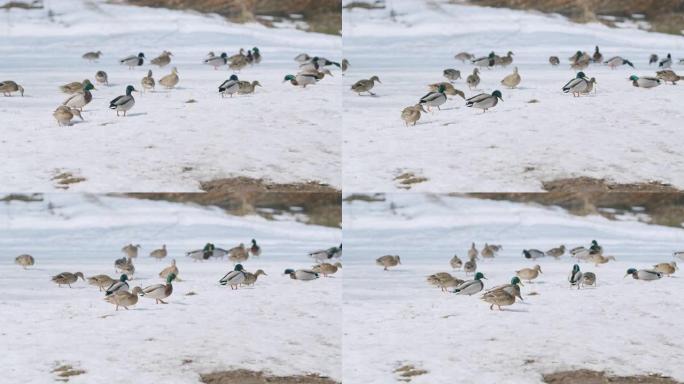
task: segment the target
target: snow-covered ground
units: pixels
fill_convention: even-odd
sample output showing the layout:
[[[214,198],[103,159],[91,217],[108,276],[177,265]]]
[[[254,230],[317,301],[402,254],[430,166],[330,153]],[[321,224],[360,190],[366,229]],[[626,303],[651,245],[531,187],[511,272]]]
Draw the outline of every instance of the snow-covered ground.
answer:
[[[0,340],[3,383],[53,383],[51,370],[59,364],[70,364],[87,372],[69,379],[74,383],[100,383],[122,378],[138,382],[199,383],[199,373],[242,368],[285,375],[315,372],[340,380],[341,376],[341,278],[329,278],[308,282],[296,281],[282,275],[284,269],[311,266],[307,251],[339,244],[340,230],[301,224],[292,220],[268,221],[259,217],[237,217],[226,215],[222,210],[189,205],[111,197],[70,195],[49,195],[43,203],[14,202],[0,205],[0,315]],[[176,258],[182,281],[176,282],[168,305],[155,305],[153,300],[141,298],[135,308],[116,312],[97,289],[79,280],[72,288],[58,288],[49,277],[65,271],[83,273],[87,276],[103,273],[115,276],[113,261],[121,256],[120,247],[130,242],[142,244],[132,286],[162,283],[156,274]],[[183,255],[185,251],[201,248],[208,240],[226,249],[253,237],[262,245],[262,256],[242,263],[249,272],[262,268],[268,275],[260,277],[254,287],[234,291],[217,282],[233,265],[227,261],[193,262]],[[15,255],[30,252],[37,260],[35,267],[24,270],[13,264]],[[169,256],[160,263],[146,256],[164,243],[168,246]]]
[[[70,186],[72,191],[102,192],[129,191],[198,191],[199,182],[226,177],[244,176],[288,183],[313,180],[340,188],[341,181],[341,79],[339,70],[332,69],[334,76],[304,90],[282,82],[285,75],[296,72],[298,68],[293,58],[302,51],[339,61],[342,38],[290,29],[270,29],[258,24],[231,24],[217,15],[110,4],[103,0],[62,0],[47,2],[44,10],[8,10],[0,14],[0,81],[14,80],[26,89],[25,97],[0,97],[1,134],[0,149],[4,159],[0,165],[0,184],[3,191],[50,191],[56,188],[52,179],[57,173],[68,172],[87,180]],[[242,70],[238,75],[243,80],[257,80],[263,85],[252,95],[221,99],[216,89],[233,73],[225,67],[217,71],[201,63],[209,51],[236,54],[240,48],[260,47],[263,63]],[[51,113],[68,97],[59,91],[58,86],[87,78],[92,81],[98,69],[108,72],[111,87],[98,86],[83,115],[86,120],[69,127],[58,127]],[[153,94],[133,94],[137,102],[127,118],[118,117],[108,108],[110,100],[122,94],[129,83],[139,89],[141,78],[151,69],[156,80],[170,72],[173,65],[179,69],[180,83],[176,89],[168,91],[159,86]],[[130,70],[118,63],[119,59],[142,51],[148,59],[143,67]],[[165,49],[173,53],[171,65],[161,69],[148,63]],[[100,63],[89,63],[81,58],[86,51],[103,51]]]
[[[445,0],[403,0],[387,2],[388,8],[379,10],[345,9],[343,15],[343,51],[351,66],[345,77],[343,169],[344,189],[348,192],[388,191],[399,189],[394,177],[407,172],[429,179],[413,186],[412,190],[434,192],[475,191],[540,191],[542,181],[568,177],[587,176],[623,182],[658,180],[684,188],[684,157],[678,146],[684,135],[679,127],[684,114],[679,102],[684,92],[681,86],[663,85],[654,89],[636,89],[627,78],[632,74],[654,76],[656,67],[647,65],[650,54],[657,53],[662,57],[671,52],[675,61],[684,55],[684,38],[632,29],[613,29],[600,24],[575,24],[562,17],[530,12],[452,4]],[[400,115],[402,108],[416,104],[427,91],[427,84],[443,81],[442,71],[447,68],[459,69],[464,77],[453,85],[469,97],[481,92],[502,91],[504,101],[486,113],[465,107],[465,101],[456,95],[440,111],[423,116],[415,127],[405,127]],[[593,52],[595,44],[600,47],[605,59],[619,55],[632,61],[637,69],[625,66],[614,71],[602,65],[592,65],[583,72],[598,81],[598,93],[577,99],[561,92],[561,87],[577,73],[569,67],[568,58],[578,50]],[[482,71],[479,90],[469,90],[464,80],[473,70],[473,65],[455,60],[454,55],[463,50],[483,57],[492,51],[504,56],[509,49],[514,52],[513,66]],[[378,97],[360,97],[348,89],[355,81],[377,75],[383,83],[373,88]],[[504,89],[500,81],[514,69],[518,65],[522,81],[518,89]],[[553,68],[547,61],[552,54],[561,58],[561,65]],[[684,73],[684,66],[674,64],[673,70]]]
[[[684,246],[684,230],[626,221],[611,221],[598,216],[576,217],[560,209],[506,202],[415,194],[389,194],[385,202],[372,203],[356,201],[343,205],[345,246],[343,383],[389,383],[399,378],[393,371],[401,366],[409,364],[429,372],[412,378],[411,383],[445,383],[454,381],[468,383],[540,383],[542,373],[581,368],[610,371],[617,374],[658,373],[684,380],[681,318],[684,314],[684,304],[680,296],[684,283],[679,271],[673,277],[651,282],[623,278],[628,267],[645,268],[659,262],[673,261],[672,252]],[[463,260],[473,240],[480,250],[485,242],[503,245],[503,251],[493,260],[480,262],[478,269],[486,275],[485,288],[509,282],[516,270],[539,263],[543,272],[536,281],[523,287],[524,302],[518,302],[502,311],[491,311],[478,295],[467,297],[442,292],[426,283],[426,276],[438,272],[450,272],[449,260],[456,252]],[[541,259],[534,262],[523,259],[520,250],[530,248],[548,249],[563,244],[569,247],[587,244],[595,238],[616,261],[597,267],[588,263],[580,263],[582,270],[596,272],[598,281],[597,288],[570,289],[566,279],[574,263],[567,255],[559,260]],[[400,254],[402,265],[386,271],[375,265],[375,258],[386,254]],[[463,280],[464,272],[454,273]]]

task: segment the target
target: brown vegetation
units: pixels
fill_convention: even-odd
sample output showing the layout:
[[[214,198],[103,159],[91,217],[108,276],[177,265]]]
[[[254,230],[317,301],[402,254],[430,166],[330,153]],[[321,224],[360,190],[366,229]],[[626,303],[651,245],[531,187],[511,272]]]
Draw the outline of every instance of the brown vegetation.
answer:
[[[653,374],[649,375],[621,376],[610,375],[602,372],[580,369],[582,370],[566,371],[543,375],[544,382],[548,384],[682,384],[671,378]]]
[[[314,374],[306,375],[278,376],[274,376],[259,372],[240,369],[237,370],[218,372],[207,374],[202,374],[200,377],[202,382],[206,384],[338,384],[334,380]]]

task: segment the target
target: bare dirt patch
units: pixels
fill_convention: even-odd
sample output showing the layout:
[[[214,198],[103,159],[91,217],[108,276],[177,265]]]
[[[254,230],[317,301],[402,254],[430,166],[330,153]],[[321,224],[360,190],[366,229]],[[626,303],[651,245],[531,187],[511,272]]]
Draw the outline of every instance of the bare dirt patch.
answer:
[[[579,177],[575,178],[569,178],[552,180],[543,182],[543,188],[549,192],[679,192],[676,188],[670,185],[655,181],[639,183],[617,183],[605,180],[586,177]]]
[[[82,369],[78,369],[69,364],[65,364],[57,363],[57,367],[51,371],[57,376],[55,380],[64,382],[68,382],[70,378],[74,376],[78,376],[86,373],[86,371]]]
[[[201,381],[207,384],[337,384],[339,383],[327,377],[320,376],[316,374],[284,376],[273,376],[265,373],[240,369],[238,370],[226,371],[200,375]]]
[[[80,183],[86,181],[86,178],[79,176],[75,175],[71,172],[65,171],[55,170],[55,176],[53,176],[51,180],[55,182],[55,187],[61,189],[67,189],[73,184]]]
[[[208,193],[224,191],[237,192],[243,193],[246,192],[295,192],[322,192],[326,193],[339,192],[336,189],[328,185],[315,182],[297,183],[275,183],[260,179],[256,179],[245,177],[219,179],[201,183],[200,188]]]
[[[398,182],[398,187],[404,189],[410,189],[416,184],[422,183],[428,181],[428,178],[418,175],[417,175],[412,172],[404,172],[394,178],[395,181]]]
[[[604,372],[582,369],[578,370],[557,372],[543,375],[544,383],[551,384],[682,384],[672,378],[654,374],[630,376],[617,376],[608,374]]]
[[[405,364],[396,369],[395,369],[394,373],[398,375],[398,380],[404,382],[410,382],[414,377],[424,375],[428,373],[428,371],[423,369],[416,368],[413,364]]]

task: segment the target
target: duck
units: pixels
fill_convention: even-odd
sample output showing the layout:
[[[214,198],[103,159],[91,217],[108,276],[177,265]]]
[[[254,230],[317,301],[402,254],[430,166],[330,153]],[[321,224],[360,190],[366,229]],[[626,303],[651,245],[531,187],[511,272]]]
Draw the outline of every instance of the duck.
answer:
[[[23,269],[27,269],[27,267],[32,266],[35,264],[35,258],[32,256],[28,254],[24,254],[17,256],[15,259],[15,264],[22,266]]]
[[[258,64],[261,62],[262,58],[262,56],[258,47],[253,47],[252,50],[253,63]]]
[[[134,246],[131,242],[130,244],[124,246],[121,250],[125,255],[131,258],[137,258],[138,254],[138,250],[142,247],[138,244]]]
[[[234,263],[238,263],[246,261],[249,257],[249,253],[244,244],[245,243],[240,243],[239,245],[228,250],[228,259]]]
[[[585,62],[589,63],[592,59],[592,58],[587,52],[583,52],[578,50],[575,54],[570,57],[569,59],[571,63]]]
[[[167,65],[171,62],[171,56],[173,56],[172,52],[167,51],[163,51],[160,55],[150,61],[151,64],[159,66],[161,68]]]
[[[82,55],[82,58],[91,62],[93,62],[99,60],[99,59],[102,54],[102,52],[98,50],[93,52],[94,51],[86,52],[86,53]]]
[[[512,295],[522,300],[521,291],[520,286],[524,286],[519,277],[515,275],[511,280],[509,284],[500,285],[489,289],[485,292],[490,292],[498,290],[503,290]]]
[[[415,126],[417,121],[421,118],[421,112],[427,113],[422,104],[418,103],[418,104],[404,108],[401,113],[401,118],[405,123],[405,127],[411,125]]]
[[[175,87],[179,82],[179,80],[178,71],[176,67],[173,67],[172,72],[169,74],[159,79],[159,84],[163,86],[167,89],[171,89]]]
[[[247,286],[255,284],[257,280],[260,275],[268,276],[262,269],[258,269],[255,273],[245,272],[245,278],[242,284]]]
[[[456,69],[448,68],[450,69],[446,69],[443,71],[443,75],[448,81],[453,82],[459,79],[461,79],[461,72],[458,70],[454,70]]]
[[[508,51],[506,55],[497,59],[495,64],[502,66],[502,67],[506,67],[511,64],[512,64],[513,60],[513,52],[509,51]]]
[[[127,282],[128,278],[128,275],[124,274],[122,274],[119,279],[118,281],[114,281],[105,291],[105,295],[108,296],[116,293],[122,291],[128,291],[129,287],[129,286]]]
[[[300,63],[304,63],[309,61],[312,59],[308,54],[304,53],[300,53],[293,59],[296,61]]]
[[[219,56],[212,56],[208,57],[204,60],[204,64],[213,66],[214,70],[216,70],[221,66],[226,65],[228,62],[227,54],[224,52]]]
[[[101,70],[96,72],[95,77],[97,83],[107,85],[108,87],[108,76],[106,72]]]
[[[339,68],[341,67],[340,63],[329,60],[323,57],[315,57],[311,59],[311,62],[315,64],[319,67],[330,66],[335,66]]]
[[[595,51],[592,57],[594,63],[601,63],[603,60],[603,55],[600,53],[599,48],[597,45],[595,48]]]
[[[132,97],[132,92],[138,92],[132,85],[128,85],[125,91],[125,95],[118,96],[110,102],[109,108],[115,110],[118,117],[120,111],[123,111],[123,116],[126,116],[127,111],[131,109],[135,104],[135,100],[133,96]]]
[[[73,82],[60,86],[59,89],[63,92],[68,94],[72,94],[80,92],[83,90],[85,86],[89,84],[92,85],[90,81],[87,79],[85,79],[81,82]]]
[[[665,262],[654,265],[653,270],[669,277],[670,276],[675,273],[675,272],[678,268],[677,263],[673,261],[671,262]]]
[[[341,257],[342,251],[342,244],[340,244],[339,247],[331,247],[327,249],[323,249],[309,252],[309,257],[311,257],[318,263],[326,261],[333,258],[337,258]]]
[[[612,69],[616,69],[618,67],[622,65],[628,65],[634,69],[634,65],[628,60],[624,59],[620,56],[616,56],[604,62],[604,64],[605,64]]]
[[[560,59],[556,56],[550,56],[549,58],[549,62],[552,66],[556,66],[560,64]]]
[[[219,282],[222,285],[229,285],[232,290],[238,289],[238,286],[244,282],[245,278],[245,274],[244,269],[242,265],[238,263],[235,266],[233,270],[229,272],[220,279]]]
[[[109,276],[104,274],[99,274],[101,275],[95,275],[87,278],[88,283],[99,288],[99,291],[101,291],[107,287],[111,286],[112,284],[116,282],[116,280],[115,280]]]
[[[236,71],[240,71],[249,65],[249,62],[246,56],[240,56],[236,57],[232,60],[230,60],[229,67],[232,70]]]
[[[79,110],[74,108],[67,107],[67,106],[62,105],[58,107],[53,113],[53,117],[57,120],[59,126],[72,126],[72,119],[76,116],[83,120],[83,118]]]
[[[531,283],[531,281],[537,278],[542,271],[540,265],[536,264],[533,268],[524,268],[520,270],[516,271],[516,275],[522,279],[526,280]]]
[[[74,94],[65,100],[62,104],[63,105],[73,109],[77,109],[82,112],[84,106],[88,104],[92,101],[92,94],[90,91],[96,89],[92,83],[88,82],[83,86],[82,92]]]
[[[481,298],[484,301],[491,304],[489,309],[493,311],[493,307],[496,305],[501,312],[503,306],[507,306],[511,305],[515,303],[515,296],[511,294],[504,290],[496,290],[487,292],[482,295]]]
[[[543,258],[546,254],[540,250],[536,249],[531,249],[525,250],[525,248],[522,252],[524,258],[528,259],[535,260],[539,258]]]
[[[465,100],[465,93],[455,88],[451,83],[447,82],[440,82],[438,83],[429,84],[428,87],[429,91],[434,92],[438,91],[440,86],[444,86],[444,93],[448,96],[453,96],[457,95],[461,97]]]
[[[494,52],[491,52],[489,55],[471,60],[471,63],[476,66],[481,67],[491,68],[492,67],[496,64],[496,56]]]
[[[237,92],[239,88],[238,84],[239,80],[237,75],[233,74],[230,78],[223,82],[218,88],[222,98],[227,94],[231,97]]]
[[[489,258],[494,258],[496,253],[493,248],[491,248],[486,242],[485,245],[480,253],[480,254],[484,259]]]
[[[667,69],[671,67],[672,63],[672,58],[670,53],[668,53],[666,57],[659,62],[659,68],[663,69]]]
[[[456,289],[452,292],[458,295],[473,295],[483,290],[484,286],[482,279],[486,279],[483,273],[477,272],[473,280],[466,281],[461,284],[455,288]]]
[[[574,97],[579,97],[582,92],[585,92],[588,86],[588,81],[586,75],[581,71],[577,73],[576,77],[567,82],[562,88],[563,93],[572,93]]]
[[[676,82],[680,80],[684,79],[684,77],[678,75],[673,71],[669,69],[665,70],[661,70],[656,72],[657,76],[656,77],[661,80],[665,82],[671,82],[672,85],[676,85]]]
[[[257,82],[256,80],[251,82],[245,81],[239,81],[238,84],[238,94],[249,94],[254,93],[257,86],[261,87],[261,85],[258,80]]]
[[[432,107],[437,107],[440,111],[440,106],[447,102],[447,97],[445,93],[445,89],[446,89],[444,85],[440,85],[437,90],[438,91],[428,93],[419,100],[419,104],[423,104],[428,106],[427,111],[430,112]]]
[[[77,282],[79,276],[84,282],[85,280],[83,273],[79,272],[72,273],[68,272],[64,272],[59,274],[52,277],[52,281],[58,284],[59,288],[63,285],[68,285],[71,289],[71,284]]]
[[[256,256],[257,257],[261,255],[261,247],[258,245],[256,240],[255,239],[251,239],[251,244],[252,244],[249,250],[249,252],[252,256]]]
[[[350,65],[349,61],[345,58],[343,58],[341,62],[341,68],[342,72],[346,72],[350,66]]]
[[[120,259],[116,259],[114,263],[115,267],[115,271],[119,271],[128,275],[128,277],[132,276],[135,272],[135,268],[133,264],[131,256],[126,256]]]
[[[287,268],[284,272],[285,275],[289,275],[290,278],[296,280],[311,281],[319,278],[319,273],[312,270],[300,269],[296,270]]]
[[[338,270],[342,268],[342,264],[338,262],[334,264],[326,263],[322,263],[317,265],[312,268],[313,271],[319,273],[323,275],[323,277],[328,277],[328,275],[330,275],[335,274]]]
[[[152,251],[149,255],[149,256],[158,260],[159,261],[167,256],[167,251],[166,246],[167,245],[163,244],[161,249],[157,249]]]
[[[137,55],[132,55],[127,57],[120,60],[120,64],[129,66],[129,70],[130,70],[137,66],[143,66],[145,57],[144,53],[141,52]]]
[[[318,80],[316,76],[312,74],[300,73],[295,76],[290,74],[285,76],[283,82],[290,82],[294,86],[300,86],[304,88],[308,85],[316,84]]]
[[[613,261],[615,261],[615,257],[611,256],[604,256],[601,254],[592,254],[590,257],[590,261],[592,261],[595,265],[597,267],[601,264],[605,264],[612,260]]]
[[[338,259],[342,257],[342,243],[340,243],[339,246],[329,248],[328,251],[330,253],[330,257],[332,258],[336,258]]]
[[[586,89],[580,94],[586,95],[590,94],[592,91],[596,92],[594,87],[597,83],[595,78],[593,77],[587,81],[587,85]]]
[[[648,270],[644,269],[638,270],[635,268],[629,268],[626,273],[625,277],[630,275],[635,279],[648,281],[657,280],[661,279],[663,275],[662,273],[654,270]]]
[[[513,73],[508,75],[502,79],[501,84],[507,87],[512,89],[517,87],[520,83],[521,82],[521,78],[518,72],[518,67],[515,67]]]
[[[583,275],[578,264],[574,264],[572,270],[569,275],[568,280],[571,286],[577,286],[578,290],[580,287]]]
[[[548,256],[553,257],[557,259],[565,254],[566,249],[565,245],[559,245],[561,246],[550,249],[545,252],[545,255]]]
[[[145,91],[146,90],[154,90],[155,86],[155,79],[154,81],[152,70],[148,70],[148,72],[146,76],[142,78],[141,82],[141,86],[144,93]]]
[[[503,248],[502,245],[490,244],[488,244],[488,247],[493,251],[496,253],[500,252]]]
[[[475,273],[477,269],[476,257],[471,257],[468,261],[467,260],[463,266],[463,269],[466,274],[466,275],[470,273]]]
[[[465,282],[460,279],[456,278],[450,274],[445,272],[442,272],[428,276],[427,280],[430,284],[434,285],[439,288],[444,292],[448,292],[448,288],[455,288],[459,286]]]
[[[239,52],[236,54],[232,55],[227,58],[228,62],[239,60],[246,59],[245,49],[244,48],[240,48]]]
[[[351,90],[355,92],[361,97],[361,93],[366,92],[370,94],[371,96],[375,96],[375,93],[371,92],[375,84],[375,82],[382,83],[378,77],[378,76],[374,75],[368,79],[359,80],[351,86]]]
[[[591,59],[585,52],[580,59],[570,63],[572,64],[570,65],[571,69],[580,71],[586,69],[589,65],[591,61]]]
[[[173,288],[172,281],[176,278],[176,274],[170,273],[166,278],[166,284],[157,284],[146,287],[142,289],[143,297],[147,298],[151,298],[155,299],[155,304],[169,304],[163,300],[169,297],[173,292]]]
[[[457,54],[453,57],[457,60],[459,60],[462,62],[471,61],[474,57],[474,55],[470,53],[466,52],[461,52]]]
[[[321,80],[327,75],[327,76],[334,77],[332,73],[330,70],[323,68],[324,69],[316,70],[312,70],[302,71],[297,74],[313,75],[316,79],[320,81]]]
[[[463,265],[463,263],[461,259],[456,255],[455,255],[450,259],[449,263],[452,268],[452,269],[456,270],[461,268]]]
[[[386,255],[376,259],[376,265],[381,266],[383,266],[385,271],[387,271],[389,267],[393,267],[398,265],[401,264],[400,257],[397,255]]]
[[[10,80],[8,80],[0,82],[0,92],[6,97],[10,97],[12,93],[16,92],[20,92],[20,94],[23,98],[24,94],[24,88],[20,85],[15,82]]]
[[[473,73],[466,78],[466,82],[468,85],[469,89],[473,90],[474,89],[479,85],[480,81],[479,73],[480,73],[479,69],[474,67],[473,72]]]
[[[656,77],[643,76],[641,77],[635,75],[631,75],[629,79],[634,87],[645,88],[653,88],[658,86],[661,84],[661,80]]]
[[[136,305],[138,301],[138,297],[143,294],[141,287],[134,287],[131,292],[125,291],[119,291],[111,295],[105,296],[104,300],[116,306],[116,311],[118,311],[119,307],[123,307],[127,310],[132,306]]]
[[[651,65],[658,62],[659,58],[657,54],[651,54],[649,58],[649,65]]]
[[[467,255],[469,259],[477,259],[479,254],[479,252],[477,248],[476,247],[474,242],[472,242],[471,245],[470,249],[468,251]]]
[[[179,270],[176,264],[176,260],[174,258],[171,265],[163,269],[158,275],[162,278],[167,278],[169,275],[174,274],[176,279],[179,273]]]
[[[497,105],[498,101],[499,100],[503,101],[501,91],[496,90],[491,94],[481,93],[470,98],[466,100],[466,107],[472,107],[482,109],[484,114],[489,109]]]
[[[597,278],[595,273],[591,272],[583,272],[582,275],[581,283],[582,287],[584,287],[588,285],[594,286],[595,288],[596,284]]]

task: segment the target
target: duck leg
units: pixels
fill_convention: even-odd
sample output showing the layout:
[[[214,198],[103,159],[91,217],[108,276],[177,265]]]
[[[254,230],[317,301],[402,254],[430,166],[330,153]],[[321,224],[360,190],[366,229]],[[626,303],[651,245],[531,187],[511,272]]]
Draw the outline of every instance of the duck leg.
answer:
[[[159,302],[162,304],[168,304],[168,303],[160,299],[159,298]]]

